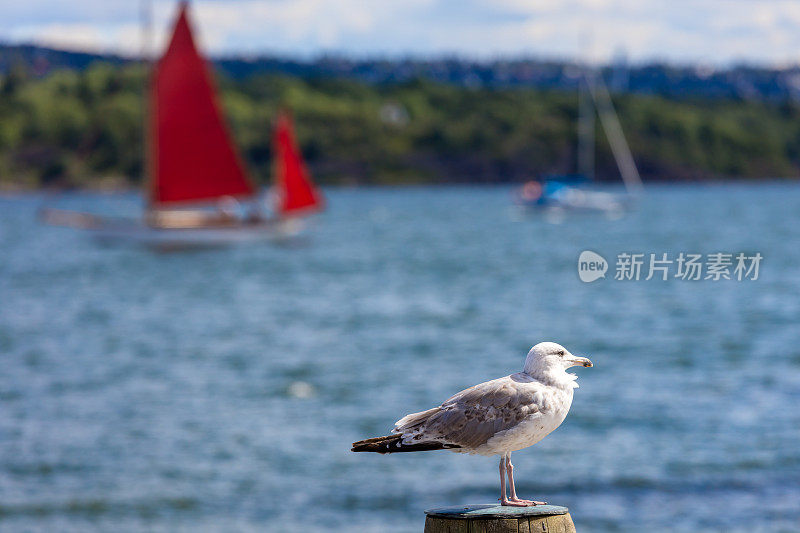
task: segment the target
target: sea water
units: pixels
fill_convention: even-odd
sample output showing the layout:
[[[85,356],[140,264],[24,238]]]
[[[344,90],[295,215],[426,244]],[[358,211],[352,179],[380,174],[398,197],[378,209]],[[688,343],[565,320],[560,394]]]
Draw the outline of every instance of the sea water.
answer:
[[[320,216],[305,240],[279,247],[264,245],[188,253],[161,254],[134,247],[99,247],[77,230],[40,226],[34,218],[44,196],[24,195],[0,199],[0,531],[422,531],[425,508],[497,501],[497,459],[438,452],[384,456],[349,452],[352,441],[387,433],[401,415],[433,407],[464,387],[520,370],[529,347],[550,339],[594,360],[595,368],[575,368],[580,385],[565,423],[539,445],[513,454],[519,495],[569,507],[579,531],[792,531],[800,528],[800,190],[796,184],[651,186],[637,211],[617,219],[588,215],[551,218],[514,211],[509,188],[435,188],[328,190],[329,211]],[[758,279],[693,281],[647,276],[646,262],[639,280],[614,280],[620,253],[664,254],[673,259],[680,253],[762,255]],[[58,198],[55,206],[135,216],[142,209],[139,196],[75,194]],[[606,277],[584,284],[577,273],[578,256],[589,249],[608,261]]]

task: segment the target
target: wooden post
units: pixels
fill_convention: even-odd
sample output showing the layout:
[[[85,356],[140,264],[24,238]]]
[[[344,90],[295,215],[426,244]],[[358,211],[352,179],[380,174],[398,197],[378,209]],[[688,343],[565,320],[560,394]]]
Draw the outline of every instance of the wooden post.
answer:
[[[490,505],[475,505],[425,510],[426,518],[424,533],[577,533],[567,507],[544,505],[528,507],[508,507],[492,504]]]

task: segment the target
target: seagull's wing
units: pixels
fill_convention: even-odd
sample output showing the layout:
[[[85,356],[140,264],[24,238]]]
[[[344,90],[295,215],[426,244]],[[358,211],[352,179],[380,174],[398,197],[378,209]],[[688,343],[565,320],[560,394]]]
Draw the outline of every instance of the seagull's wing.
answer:
[[[545,402],[541,384],[529,379],[519,379],[518,374],[478,384],[455,395],[436,408],[408,415],[397,422],[393,431],[402,434],[404,443],[425,442],[440,442],[456,446],[466,450],[478,448],[498,433],[512,428],[524,420],[534,416],[540,416],[545,409]]]

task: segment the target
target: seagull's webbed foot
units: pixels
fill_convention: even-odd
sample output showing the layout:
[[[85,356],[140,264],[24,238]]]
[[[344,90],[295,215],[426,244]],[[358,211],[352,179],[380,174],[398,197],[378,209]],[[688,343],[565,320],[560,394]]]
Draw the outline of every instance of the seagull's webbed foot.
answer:
[[[548,503],[546,502],[540,501],[528,500],[516,498],[517,499],[509,499],[510,502],[518,502],[525,506],[530,506],[545,505]]]
[[[501,498],[501,506],[527,507],[532,505],[532,502],[521,500],[512,500],[508,499],[502,500]]]

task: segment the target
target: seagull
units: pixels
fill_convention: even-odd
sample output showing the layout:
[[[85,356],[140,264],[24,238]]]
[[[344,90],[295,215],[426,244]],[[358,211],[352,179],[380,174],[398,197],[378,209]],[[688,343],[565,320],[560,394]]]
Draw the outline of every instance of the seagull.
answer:
[[[522,372],[482,383],[459,392],[437,407],[424,411],[407,415],[396,422],[392,434],[368,439],[353,443],[352,452],[374,452],[382,454],[446,449],[456,452],[500,457],[499,465],[501,505],[519,507],[541,505],[547,503],[517,498],[510,453],[536,444],[559,426],[565,419],[572,403],[577,376],[565,371],[574,366],[593,367],[589,358],[575,356],[559,344],[551,342],[542,342],[532,347],[527,356]],[[509,495],[506,491],[506,474],[509,482]]]

